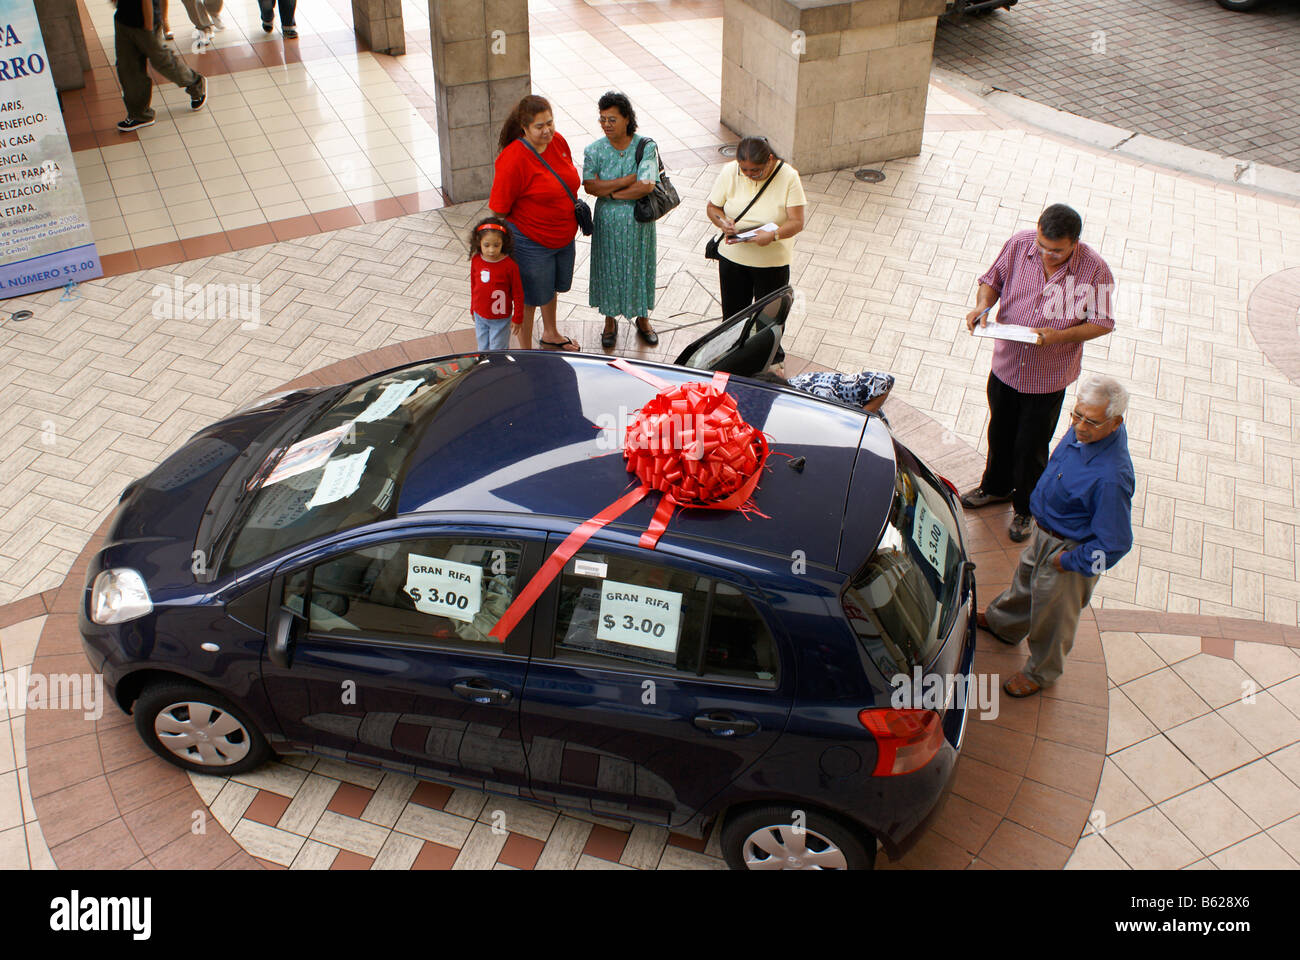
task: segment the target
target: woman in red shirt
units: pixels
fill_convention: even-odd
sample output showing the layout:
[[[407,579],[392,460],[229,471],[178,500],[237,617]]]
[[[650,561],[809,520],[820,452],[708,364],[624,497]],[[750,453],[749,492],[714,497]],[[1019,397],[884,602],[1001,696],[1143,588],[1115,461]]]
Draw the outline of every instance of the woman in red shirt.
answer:
[[[530,95],[519,102],[502,127],[489,206],[494,215],[507,221],[514,239],[514,257],[521,273],[524,295],[524,318],[518,329],[522,347],[531,346],[534,311],[540,306],[543,326],[540,343],[544,346],[577,352],[581,345],[558,332],[556,325],[557,295],[571,288],[575,257],[576,218],[573,201],[555,174],[559,175],[575,197],[581,182],[567,143],[555,130],[550,103],[542,97]]]

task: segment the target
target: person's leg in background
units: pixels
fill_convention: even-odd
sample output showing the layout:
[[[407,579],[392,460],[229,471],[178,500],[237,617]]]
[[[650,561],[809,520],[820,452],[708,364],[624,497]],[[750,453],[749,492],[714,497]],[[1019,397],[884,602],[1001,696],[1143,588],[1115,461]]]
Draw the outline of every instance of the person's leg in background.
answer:
[[[780,267],[752,268],[754,276],[754,289],[753,298],[755,302],[775,291],[789,285],[790,275],[790,265]],[[785,351],[779,346],[773,360],[773,364],[783,364],[785,357]]]
[[[206,99],[206,83],[204,78],[180,59],[174,47],[162,40],[161,34],[140,30],[138,40],[149,63],[159,74],[179,86],[184,87],[191,97],[191,108],[196,109],[202,106]]]
[[[728,319],[754,301],[754,282],[753,271],[749,268],[721,257],[718,261],[720,295],[723,319]]]
[[[224,0],[202,0],[206,12],[213,25],[215,30],[220,31],[225,29],[225,25],[220,16],[224,5]]]
[[[201,33],[211,30],[213,26],[213,22],[201,0],[181,0],[192,25]]]
[[[125,26],[114,20],[116,69],[127,114],[127,121],[153,121],[155,111],[150,107],[153,85],[147,69],[148,58],[137,34],[148,36],[146,31]]]
[[[295,25],[296,0],[278,0],[279,9],[282,31],[286,39],[293,39],[298,36]]]
[[[1021,516],[1029,516],[1029,502],[1032,492],[1043,472],[1049,457],[1051,440],[1057,424],[1064,395],[1064,390],[1046,394],[1021,394],[1017,421],[1015,425],[1014,449],[1011,466],[1015,492],[1013,498],[1014,513]]]
[[[1016,436],[1020,421],[1019,393],[999,380],[995,374],[990,373],[987,385],[987,394],[990,412],[988,432],[988,451],[985,470],[979,487],[987,494],[999,497],[1011,495],[1015,481],[1014,465],[1015,461]],[[1026,501],[1032,490],[1025,493]]]

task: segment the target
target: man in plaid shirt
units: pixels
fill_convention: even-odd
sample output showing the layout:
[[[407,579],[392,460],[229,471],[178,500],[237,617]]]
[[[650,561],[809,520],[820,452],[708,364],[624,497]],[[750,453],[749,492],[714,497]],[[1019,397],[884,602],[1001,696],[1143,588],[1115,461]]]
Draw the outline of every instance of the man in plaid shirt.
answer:
[[[1066,388],[1080,377],[1083,342],[1109,333],[1115,325],[1110,309],[1115,279],[1099,253],[1080,241],[1082,221],[1078,213],[1064,204],[1054,204],[1042,212],[1035,230],[1020,231],[1005,243],[994,265],[979,279],[978,303],[966,316],[967,329],[973,333],[976,323],[986,325],[989,310],[1000,301],[997,323],[1033,328],[1037,334],[1035,343],[996,339],[987,390],[990,409],[987,464],[980,485],[961,496],[962,504],[970,508],[1011,501],[1015,512],[1008,532],[1013,541],[1025,541],[1032,527],[1029,499],[1048,460],[1049,445],[1057,423]]]

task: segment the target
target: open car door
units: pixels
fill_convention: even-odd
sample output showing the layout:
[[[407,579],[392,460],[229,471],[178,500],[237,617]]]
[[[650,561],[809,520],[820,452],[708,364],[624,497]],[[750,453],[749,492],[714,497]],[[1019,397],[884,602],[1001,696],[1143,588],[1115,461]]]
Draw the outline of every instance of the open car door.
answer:
[[[689,345],[674,361],[677,365],[744,376],[753,376],[768,369],[778,356],[787,317],[793,304],[794,292],[790,286],[785,286],[750,305]]]

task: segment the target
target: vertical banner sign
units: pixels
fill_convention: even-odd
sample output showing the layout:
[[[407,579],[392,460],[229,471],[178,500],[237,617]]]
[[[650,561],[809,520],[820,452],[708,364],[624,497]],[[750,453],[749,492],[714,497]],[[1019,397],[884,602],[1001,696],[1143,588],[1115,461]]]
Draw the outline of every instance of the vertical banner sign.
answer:
[[[0,235],[0,299],[67,285],[103,275],[56,93],[43,39],[32,0],[0,0]]]

